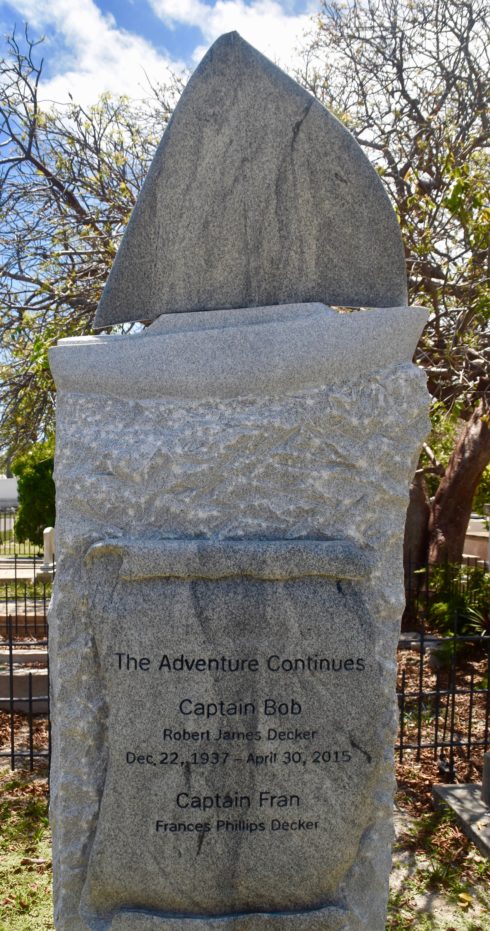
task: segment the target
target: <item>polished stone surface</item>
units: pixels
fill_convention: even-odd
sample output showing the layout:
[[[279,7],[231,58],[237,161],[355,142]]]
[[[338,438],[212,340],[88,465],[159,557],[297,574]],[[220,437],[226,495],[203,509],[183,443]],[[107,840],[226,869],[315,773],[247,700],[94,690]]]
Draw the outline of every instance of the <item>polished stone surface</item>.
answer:
[[[329,902],[341,907],[338,887],[355,861],[361,838],[374,821],[373,791],[384,768],[384,709],[381,666],[376,656],[374,624],[355,583],[343,578],[342,563],[350,570],[343,541],[317,544],[318,555],[324,552],[323,578],[300,574],[292,559],[293,578],[285,581],[257,579],[251,569],[269,544],[243,542],[226,577],[207,579],[210,549],[227,553],[228,541],[203,547],[201,566],[189,576],[182,554],[189,544],[146,543],[147,569],[144,578],[137,563],[135,576],[128,572],[133,554],[131,540],[120,546],[95,546],[87,555],[90,588],[89,617],[100,668],[100,691],[109,710],[106,729],[107,771],[82,899],[82,914],[96,921],[134,907],[152,916],[231,916],[251,912],[300,912]],[[276,559],[283,570],[282,544],[271,544],[270,575]],[[310,548],[308,542],[294,544],[298,554]]]
[[[396,217],[378,175],[351,134],[305,90],[233,32],[218,38],[191,78],[163,136],[120,247],[98,309],[95,324],[100,328],[120,321],[155,319],[159,314],[313,301],[346,306],[395,306],[407,303],[404,253]]]

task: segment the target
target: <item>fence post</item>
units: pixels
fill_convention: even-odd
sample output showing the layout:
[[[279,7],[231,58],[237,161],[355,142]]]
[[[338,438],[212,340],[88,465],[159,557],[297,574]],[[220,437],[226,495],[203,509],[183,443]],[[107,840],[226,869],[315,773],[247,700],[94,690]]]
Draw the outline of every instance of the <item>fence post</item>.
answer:
[[[10,733],[10,747],[11,771],[15,770],[15,732],[14,709],[14,679],[13,656],[13,646],[12,617],[8,615],[7,621],[9,660],[9,701]]]
[[[54,546],[54,527],[46,527],[43,532],[43,560],[42,569],[44,572],[52,570],[54,566],[55,553]]]

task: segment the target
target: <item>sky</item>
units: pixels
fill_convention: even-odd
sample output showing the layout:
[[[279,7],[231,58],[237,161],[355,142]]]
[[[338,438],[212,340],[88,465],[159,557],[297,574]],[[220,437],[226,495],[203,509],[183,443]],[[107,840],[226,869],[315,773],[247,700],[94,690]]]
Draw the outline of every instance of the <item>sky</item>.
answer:
[[[287,68],[293,67],[304,35],[311,25],[312,17],[319,7],[319,0],[13,0],[5,2],[0,1],[0,25],[2,36],[23,32],[26,22],[32,38],[46,37],[41,50],[45,60],[40,99],[65,102],[71,94],[75,102],[85,104],[95,102],[102,92],[108,91],[138,99],[144,97],[148,83],[164,83],[170,74],[193,70],[214,40],[223,33],[235,30],[275,62]]]

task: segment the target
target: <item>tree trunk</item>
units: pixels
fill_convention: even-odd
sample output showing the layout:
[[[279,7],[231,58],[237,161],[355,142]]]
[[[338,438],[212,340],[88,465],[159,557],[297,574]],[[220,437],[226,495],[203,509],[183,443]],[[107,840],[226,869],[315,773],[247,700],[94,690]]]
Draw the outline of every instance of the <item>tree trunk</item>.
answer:
[[[417,612],[416,608],[419,591],[425,580],[423,575],[417,573],[417,570],[422,569],[426,566],[429,540],[428,527],[431,511],[429,498],[422,470],[417,470],[410,488],[410,494],[405,527],[404,546],[404,571],[406,604],[402,620],[402,630],[412,629],[417,620]]]
[[[490,429],[486,419],[489,415],[482,400],[465,425],[445,471],[431,505],[431,512],[429,520],[429,563],[438,564],[446,561],[460,564],[463,553],[464,541],[475,492],[484,470],[490,464]]]

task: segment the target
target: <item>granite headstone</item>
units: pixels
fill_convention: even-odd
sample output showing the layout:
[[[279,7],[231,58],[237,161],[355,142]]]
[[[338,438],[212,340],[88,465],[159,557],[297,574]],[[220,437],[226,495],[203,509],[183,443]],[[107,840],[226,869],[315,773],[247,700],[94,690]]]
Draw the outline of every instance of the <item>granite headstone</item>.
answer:
[[[58,931],[181,931],[383,931],[385,920],[392,828],[395,657],[402,603],[402,539],[409,480],[427,425],[425,377],[410,361],[426,317],[423,309],[407,308],[402,246],[394,214],[375,174],[347,131],[298,86],[233,33],[217,41],[193,76],[161,143],[121,247],[98,311],[97,324],[156,318],[142,334],[61,340],[50,356],[57,389],[57,576],[50,618],[53,725],[51,807],[54,847],[55,923]],[[340,314],[325,304],[355,306],[362,302],[379,307]]]
[[[164,313],[314,301],[343,306],[393,306],[406,304],[407,294],[403,248],[397,221],[381,181],[352,135],[313,97],[234,32],[217,39],[190,80],[160,144],[122,242],[97,311],[95,326],[137,319],[153,319]]]

